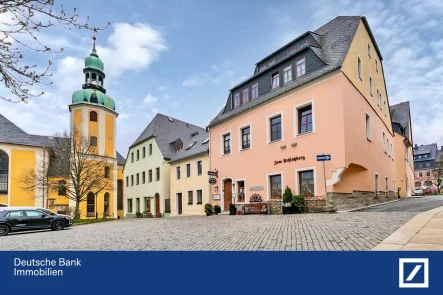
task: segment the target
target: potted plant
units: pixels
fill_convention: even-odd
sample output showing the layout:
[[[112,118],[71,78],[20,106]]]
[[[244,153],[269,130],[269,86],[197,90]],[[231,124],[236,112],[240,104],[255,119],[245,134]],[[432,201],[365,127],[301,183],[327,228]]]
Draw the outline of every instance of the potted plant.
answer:
[[[206,214],[206,216],[208,216],[212,215],[213,211],[212,209],[212,205],[208,203],[206,204],[205,205],[204,210]]]
[[[146,215],[146,218],[153,218],[153,217],[152,213],[148,212]]]
[[[283,195],[283,214],[292,214],[293,212],[292,208],[293,206],[293,195],[291,189],[287,186]]]
[[[305,200],[303,196],[299,195],[293,195],[292,198],[292,204],[293,204],[295,209],[295,213],[301,213],[304,211],[305,205]]]
[[[237,212],[235,204],[230,204],[229,208],[230,214],[228,215],[236,215],[236,211]]]
[[[219,205],[215,205],[214,208],[214,212],[217,216],[220,212],[221,214],[221,207]]]
[[[141,217],[141,213],[140,212],[136,212],[136,218],[140,218]]]

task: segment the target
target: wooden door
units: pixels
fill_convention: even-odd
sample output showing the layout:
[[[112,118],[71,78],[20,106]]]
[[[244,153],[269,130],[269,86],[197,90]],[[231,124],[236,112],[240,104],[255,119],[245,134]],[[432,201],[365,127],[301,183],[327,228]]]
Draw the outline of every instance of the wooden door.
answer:
[[[156,213],[160,213],[160,198],[158,194],[156,194],[155,199]]]
[[[224,210],[229,210],[229,205],[231,204],[232,200],[232,180],[229,179],[224,181]]]
[[[178,193],[177,195],[178,207],[178,214],[181,215],[182,213],[182,193]]]

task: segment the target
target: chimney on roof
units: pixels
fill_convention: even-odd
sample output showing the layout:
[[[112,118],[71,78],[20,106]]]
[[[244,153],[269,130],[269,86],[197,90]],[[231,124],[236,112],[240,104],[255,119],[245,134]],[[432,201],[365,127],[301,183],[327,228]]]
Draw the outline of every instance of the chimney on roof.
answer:
[[[210,132],[209,131],[209,127],[207,125],[205,129],[206,133]],[[443,150],[443,145],[442,148]]]

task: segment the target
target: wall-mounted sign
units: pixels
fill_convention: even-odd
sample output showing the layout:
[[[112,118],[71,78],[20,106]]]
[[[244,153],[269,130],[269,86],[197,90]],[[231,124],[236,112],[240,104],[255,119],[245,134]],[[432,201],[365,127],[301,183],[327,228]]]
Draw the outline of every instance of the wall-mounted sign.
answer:
[[[317,155],[316,157],[318,162],[319,161],[327,161],[331,160],[331,155],[327,155],[323,154],[324,155]]]
[[[264,190],[264,186],[252,186],[248,189],[251,191],[260,191]]]
[[[213,200],[220,200],[221,199],[221,195],[219,194],[214,194],[213,196]]]
[[[218,171],[217,170],[215,171],[209,171],[206,173],[210,176],[213,176],[218,177]]]
[[[209,180],[209,184],[216,184],[217,182],[218,181],[214,178],[210,178]]]
[[[293,162],[301,160],[305,160],[305,156],[300,156],[302,157],[293,157],[287,158],[280,160],[276,160],[274,161],[274,165],[277,165],[282,163],[286,163]]]

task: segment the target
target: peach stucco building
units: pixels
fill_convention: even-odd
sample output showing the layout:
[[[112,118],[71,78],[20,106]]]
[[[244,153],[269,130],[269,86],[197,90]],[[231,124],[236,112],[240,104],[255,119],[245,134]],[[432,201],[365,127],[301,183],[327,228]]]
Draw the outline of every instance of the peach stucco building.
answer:
[[[249,198],[254,194],[260,195],[264,202],[269,200],[272,213],[281,211],[281,195],[287,185],[295,193],[310,198],[324,199],[326,194],[322,162],[316,161],[316,155],[329,154],[333,158],[325,163],[327,195],[328,204],[339,209],[347,209],[394,199],[396,188],[395,140],[391,120],[382,63],[382,57],[365,17],[350,17],[338,17],[316,30],[307,32],[257,63],[253,76],[231,89],[226,105],[210,124],[210,165],[212,171],[218,170],[217,183],[211,186],[211,203],[221,205],[222,210],[227,210],[231,202],[239,206],[249,203]]]

